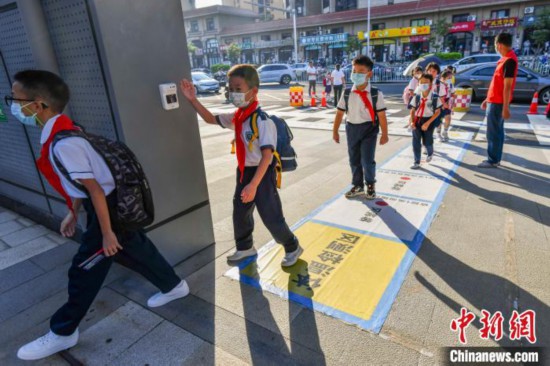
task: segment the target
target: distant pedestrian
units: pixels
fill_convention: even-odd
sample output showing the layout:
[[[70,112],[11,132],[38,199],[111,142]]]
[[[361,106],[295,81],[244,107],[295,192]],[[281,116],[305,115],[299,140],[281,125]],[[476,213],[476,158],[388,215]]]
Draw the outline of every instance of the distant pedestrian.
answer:
[[[488,146],[487,151],[488,159],[479,164],[478,167],[483,168],[499,167],[502,158],[505,134],[504,129],[504,120],[510,118],[510,104],[512,100],[518,71],[518,60],[516,55],[512,49],[512,36],[507,33],[500,33],[495,40],[495,48],[502,57],[498,62],[486,98],[481,105],[481,109],[486,110],[487,124],[487,138]]]
[[[335,65],[335,70],[332,71],[331,76],[332,84],[334,88],[334,105],[336,106],[339,101],[341,97],[343,88],[345,88],[346,81],[346,77],[339,64]]]
[[[308,77],[309,84],[308,93],[310,97],[315,94],[316,94],[316,86],[317,74],[317,70],[314,66],[313,61],[310,61],[308,66],[306,70]]]
[[[323,84],[325,88],[326,99],[327,101],[330,97],[332,90],[332,80],[331,76],[329,72],[326,72],[324,75],[323,80]]]

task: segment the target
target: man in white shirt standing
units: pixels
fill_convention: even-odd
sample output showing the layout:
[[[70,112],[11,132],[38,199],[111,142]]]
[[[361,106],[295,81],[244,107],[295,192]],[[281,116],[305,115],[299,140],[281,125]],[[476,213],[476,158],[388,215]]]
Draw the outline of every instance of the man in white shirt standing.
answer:
[[[345,74],[342,70],[341,72],[341,68],[340,64],[336,64],[336,68],[332,71],[331,75],[332,83],[334,91],[334,105],[336,106],[340,99],[342,94],[343,87],[345,87],[346,79]]]
[[[317,70],[314,66],[312,61],[310,61],[309,64],[308,68],[306,70],[308,76],[309,86],[308,92],[310,97],[312,96],[312,91],[313,89],[313,94],[316,94],[316,88]]]

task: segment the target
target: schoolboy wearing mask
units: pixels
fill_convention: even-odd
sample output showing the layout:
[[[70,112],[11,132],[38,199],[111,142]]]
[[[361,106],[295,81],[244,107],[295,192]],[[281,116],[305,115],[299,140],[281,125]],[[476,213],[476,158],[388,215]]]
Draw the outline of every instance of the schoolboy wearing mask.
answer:
[[[259,109],[258,99],[259,77],[255,68],[251,65],[242,64],[233,66],[228,72],[229,98],[238,109],[233,113],[214,115],[204,107],[196,97],[193,84],[189,80],[183,79],[180,84],[181,91],[204,121],[210,124],[218,124],[222,127],[235,130],[236,153],[238,162],[236,190],[233,199],[233,221],[236,250],[226,258],[232,263],[257,254],[253,241],[254,220],[253,213],[256,206],[261,218],[275,240],[284,246],[285,252],[281,265],[287,267],[294,265],[303,251],[296,236],[292,233],[285,220],[279,195],[277,193],[274,151],[277,144],[277,128],[270,118],[262,118],[262,113],[257,113],[258,138],[252,140],[254,134],[251,125],[251,118]]]
[[[385,106],[382,92],[372,86],[369,80],[372,76],[373,62],[369,57],[362,55],[356,57],[353,61],[353,70],[350,78],[353,83],[352,91],[346,91],[339,100],[333,128],[333,138],[336,143],[340,143],[339,128],[345,113],[346,117],[346,132],[350,165],[352,172],[352,189],[345,194],[346,198],[351,198],[363,195],[368,199],[373,199],[377,196],[375,191],[376,173],[375,154],[378,134],[381,128],[380,144],[384,145],[389,141]],[[364,188],[365,182],[367,187],[366,195]]]

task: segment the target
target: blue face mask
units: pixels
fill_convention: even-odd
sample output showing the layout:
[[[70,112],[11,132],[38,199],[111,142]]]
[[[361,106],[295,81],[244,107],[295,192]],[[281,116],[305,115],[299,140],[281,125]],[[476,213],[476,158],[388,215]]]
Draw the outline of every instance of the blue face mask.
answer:
[[[353,84],[357,86],[365,84],[367,81],[367,79],[366,74],[354,73],[352,71],[350,78],[350,79],[353,83]]]
[[[18,103],[12,103],[11,108],[11,112],[14,117],[19,120],[22,124],[30,126],[36,126],[38,122],[37,120],[36,113],[30,116],[25,116],[22,111],[22,107],[23,108],[33,103],[29,103],[23,106],[22,106]]]

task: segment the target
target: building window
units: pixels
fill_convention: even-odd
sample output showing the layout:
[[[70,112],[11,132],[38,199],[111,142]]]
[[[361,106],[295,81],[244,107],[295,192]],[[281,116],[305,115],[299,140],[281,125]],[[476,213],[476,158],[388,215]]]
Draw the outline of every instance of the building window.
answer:
[[[283,41],[284,39],[288,39],[292,38],[292,34],[290,33],[283,33],[282,36]]]
[[[497,10],[491,11],[491,19],[496,19],[505,18],[509,17],[509,9],[500,9],[502,10]]]
[[[371,30],[384,30],[385,28],[385,23],[375,23],[377,24],[372,24]]]
[[[330,30],[330,34],[337,34],[344,33],[344,28],[342,27],[338,27],[340,28],[333,28]]]
[[[452,21],[453,23],[464,22],[468,21],[469,14],[461,14],[457,15],[453,15],[452,17]]]
[[[357,9],[357,0],[336,0],[336,7],[335,9],[337,12],[350,10]]]
[[[322,7],[323,9],[331,7],[330,6],[330,0],[323,0]]]
[[[269,41],[271,40],[271,36],[269,35],[261,35],[261,40],[264,41]]]
[[[215,25],[214,18],[207,18],[206,21],[206,27],[208,31],[214,31],[215,29]]]
[[[426,20],[425,18],[423,19],[414,19],[410,21],[410,26],[413,27],[423,26],[426,25]]]
[[[197,20],[192,20],[190,23],[190,31],[193,32],[197,32],[199,31],[199,27],[198,22]]]
[[[252,37],[243,37],[242,40],[243,43],[248,44],[252,43],[251,38]]]
[[[394,5],[394,0],[388,0],[388,5]]]

